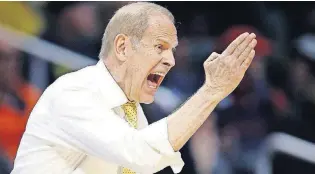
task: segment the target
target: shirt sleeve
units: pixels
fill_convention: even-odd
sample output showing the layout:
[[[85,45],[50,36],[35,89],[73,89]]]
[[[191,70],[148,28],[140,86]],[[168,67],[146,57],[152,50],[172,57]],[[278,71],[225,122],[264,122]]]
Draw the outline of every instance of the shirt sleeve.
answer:
[[[52,101],[52,112],[55,118],[55,124],[61,132],[57,136],[70,145],[79,149],[90,155],[96,156],[105,160],[131,169],[137,172],[144,173],[155,173],[170,165],[175,173],[179,173],[184,165],[179,152],[174,151],[168,140],[167,123],[165,118],[141,130],[137,130],[131,127],[111,110],[106,108],[103,103],[97,92],[90,89],[65,89]]]

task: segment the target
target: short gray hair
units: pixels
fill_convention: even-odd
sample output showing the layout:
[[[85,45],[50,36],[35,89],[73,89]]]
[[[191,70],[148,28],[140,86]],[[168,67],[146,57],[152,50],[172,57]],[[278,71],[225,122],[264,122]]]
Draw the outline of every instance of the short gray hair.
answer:
[[[136,3],[132,3],[124,6],[117,10],[116,12],[109,22],[106,28],[103,36],[101,50],[99,56],[100,59],[107,57],[113,47],[113,43],[115,38],[118,34],[125,34],[131,37],[133,41],[140,41],[144,33],[148,26],[149,17],[153,15],[164,15],[170,19],[174,24],[175,20],[171,12],[167,9],[159,5],[153,3],[145,2],[138,2]]]

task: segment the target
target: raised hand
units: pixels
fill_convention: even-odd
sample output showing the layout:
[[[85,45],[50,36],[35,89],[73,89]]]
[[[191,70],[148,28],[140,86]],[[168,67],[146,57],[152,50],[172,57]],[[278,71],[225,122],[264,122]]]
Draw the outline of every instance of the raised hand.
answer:
[[[204,63],[204,66],[206,78],[204,86],[213,93],[214,92],[221,99],[225,98],[228,95],[237,87],[243,78],[245,73],[252,61],[255,55],[255,51],[254,49],[257,43],[255,34],[243,33],[238,37],[220,54],[213,52],[209,57]]]

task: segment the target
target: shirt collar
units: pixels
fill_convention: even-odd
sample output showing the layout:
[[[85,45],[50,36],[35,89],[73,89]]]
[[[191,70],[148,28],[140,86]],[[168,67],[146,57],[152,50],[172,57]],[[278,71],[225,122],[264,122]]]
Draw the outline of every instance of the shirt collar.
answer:
[[[98,69],[100,88],[101,91],[104,96],[106,102],[108,106],[112,109],[116,107],[120,106],[128,102],[128,100],[124,92],[123,91],[114,79],[106,67],[102,60],[100,60],[96,65],[97,69]]]

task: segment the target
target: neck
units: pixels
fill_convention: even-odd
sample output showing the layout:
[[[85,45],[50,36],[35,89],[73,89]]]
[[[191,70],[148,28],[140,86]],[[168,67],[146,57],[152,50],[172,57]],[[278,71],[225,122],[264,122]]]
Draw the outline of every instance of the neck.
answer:
[[[127,70],[126,64],[118,62],[114,57],[109,56],[104,60],[103,61],[103,62],[110,73],[116,82],[123,91],[129,100],[129,88],[127,84],[128,83],[128,79],[126,78]]]

